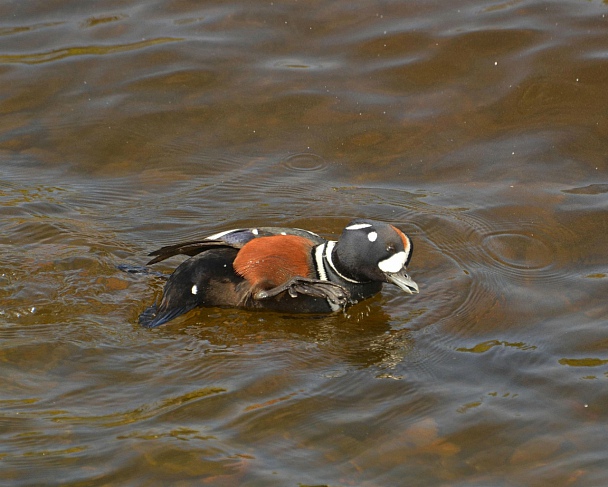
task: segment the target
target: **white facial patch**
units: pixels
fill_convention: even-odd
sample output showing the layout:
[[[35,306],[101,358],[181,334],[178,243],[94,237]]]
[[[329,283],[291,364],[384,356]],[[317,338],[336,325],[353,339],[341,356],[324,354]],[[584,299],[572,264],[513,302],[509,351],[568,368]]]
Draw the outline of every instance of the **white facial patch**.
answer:
[[[405,264],[406,260],[406,252],[400,251],[395,254],[389,258],[379,262],[378,265],[381,271],[388,273],[396,273],[402,270]]]
[[[371,227],[373,225],[366,223],[359,223],[361,224],[356,224],[349,226],[344,229],[348,230],[357,230]]]
[[[191,291],[192,294],[195,295],[198,293],[198,288],[196,284],[192,286]]]
[[[375,242],[377,239],[378,235],[376,232],[372,231],[370,232],[369,232],[367,236],[370,242]]]

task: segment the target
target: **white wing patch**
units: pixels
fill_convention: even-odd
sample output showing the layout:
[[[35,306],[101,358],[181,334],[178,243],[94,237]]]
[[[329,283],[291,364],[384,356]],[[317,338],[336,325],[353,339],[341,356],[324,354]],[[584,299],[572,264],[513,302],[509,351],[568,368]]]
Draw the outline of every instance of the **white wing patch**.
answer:
[[[198,288],[196,284],[192,286],[191,291],[192,294],[195,295],[198,293]]]
[[[396,273],[402,270],[405,264],[407,255],[404,251],[401,251],[388,258],[379,262],[378,265],[381,271],[389,273]]]

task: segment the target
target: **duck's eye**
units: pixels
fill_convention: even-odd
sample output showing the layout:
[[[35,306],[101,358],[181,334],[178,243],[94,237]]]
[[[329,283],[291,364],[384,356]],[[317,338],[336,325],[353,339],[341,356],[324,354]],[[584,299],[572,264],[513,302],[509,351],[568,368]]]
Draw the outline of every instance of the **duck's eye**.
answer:
[[[395,250],[395,246],[392,244],[388,244],[386,248],[386,251],[390,253],[394,252]]]

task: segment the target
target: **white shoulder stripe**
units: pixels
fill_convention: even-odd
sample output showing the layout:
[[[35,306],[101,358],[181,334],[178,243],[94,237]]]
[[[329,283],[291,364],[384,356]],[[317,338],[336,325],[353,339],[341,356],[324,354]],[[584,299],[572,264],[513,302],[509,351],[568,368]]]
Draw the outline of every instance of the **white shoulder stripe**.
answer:
[[[323,254],[326,243],[319,245],[315,248],[315,264],[319,279],[323,281],[327,281],[327,275],[325,271],[323,260]]]
[[[335,242],[329,242],[318,245],[315,249],[315,262],[319,280],[326,281],[328,280],[324,265],[324,254],[326,247],[330,244],[335,244]],[[326,300],[332,312],[338,311],[341,307],[340,305],[334,302],[333,303],[328,297]]]

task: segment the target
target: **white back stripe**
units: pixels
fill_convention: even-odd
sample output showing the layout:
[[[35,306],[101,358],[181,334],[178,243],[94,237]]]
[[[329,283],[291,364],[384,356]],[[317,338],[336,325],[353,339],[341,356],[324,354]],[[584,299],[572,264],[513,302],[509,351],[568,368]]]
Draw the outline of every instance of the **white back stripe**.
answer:
[[[219,240],[224,236],[234,232],[240,231],[240,229],[233,229],[221,232],[212,235],[205,238],[207,240]]]

